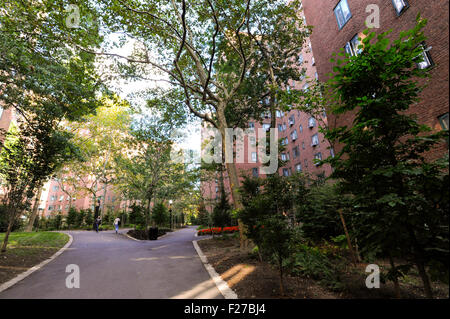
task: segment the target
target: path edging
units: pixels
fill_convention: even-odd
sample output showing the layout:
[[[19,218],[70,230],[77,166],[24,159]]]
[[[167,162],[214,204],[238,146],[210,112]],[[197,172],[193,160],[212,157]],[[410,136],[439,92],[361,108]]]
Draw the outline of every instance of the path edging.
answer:
[[[195,241],[192,241],[193,245],[197,252],[205,268],[214,282],[216,286],[221,293],[224,297],[226,299],[238,299],[238,297],[236,293],[230,288],[226,281],[224,281],[211,265],[208,263],[207,258],[202,251],[197,242],[197,240],[193,240]],[[203,240],[205,239],[200,239]]]
[[[16,284],[30,275],[34,272],[40,269],[48,263],[55,259],[57,257],[61,254],[72,244],[73,240],[73,236],[67,233],[63,233],[69,236],[69,240],[63,247],[50,257],[37,265],[36,265],[32,267],[26,271],[18,275],[12,279],[0,285],[0,293]]]

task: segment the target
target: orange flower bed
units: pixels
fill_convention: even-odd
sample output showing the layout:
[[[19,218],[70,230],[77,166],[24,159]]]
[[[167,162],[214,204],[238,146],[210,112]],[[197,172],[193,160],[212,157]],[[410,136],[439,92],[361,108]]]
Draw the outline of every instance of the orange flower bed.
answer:
[[[231,226],[229,227],[225,227],[221,228],[219,227],[204,229],[199,230],[197,234],[200,236],[205,235],[218,234],[229,233],[233,233],[239,231],[239,230],[238,226]]]

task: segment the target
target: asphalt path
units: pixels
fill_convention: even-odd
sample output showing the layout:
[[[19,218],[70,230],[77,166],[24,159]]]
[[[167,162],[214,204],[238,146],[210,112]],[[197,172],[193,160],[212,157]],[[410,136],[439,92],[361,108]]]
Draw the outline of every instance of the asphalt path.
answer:
[[[54,260],[13,286],[0,293],[0,299],[129,299],[222,299],[223,297],[208,274],[192,244],[192,240],[196,240],[194,227],[188,227],[168,234],[155,241],[136,241],[124,236],[125,230],[121,230],[118,235],[113,231],[104,231],[97,233],[93,231],[74,231],[66,232],[72,235],[73,241],[70,247]],[[72,280],[75,273],[70,265],[77,265],[79,270],[79,288],[73,287],[68,289],[66,281],[72,286],[76,281]]]

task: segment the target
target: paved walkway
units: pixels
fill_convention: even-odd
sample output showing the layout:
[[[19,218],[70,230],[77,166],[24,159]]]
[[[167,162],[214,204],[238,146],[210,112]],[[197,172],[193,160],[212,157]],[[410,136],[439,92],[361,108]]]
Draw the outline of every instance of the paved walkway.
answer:
[[[155,241],[135,241],[113,231],[106,231],[97,233],[92,231],[68,231],[73,237],[73,243],[64,253],[17,284],[0,293],[0,299],[11,298],[62,298],[66,299],[73,298],[89,299],[98,298],[106,299],[121,298],[143,299],[198,298],[202,299],[223,298],[204,267],[192,244],[195,232],[194,226],[170,233]],[[65,272],[68,264],[75,264],[79,266],[80,272],[80,288],[66,288],[66,278],[71,274]]]

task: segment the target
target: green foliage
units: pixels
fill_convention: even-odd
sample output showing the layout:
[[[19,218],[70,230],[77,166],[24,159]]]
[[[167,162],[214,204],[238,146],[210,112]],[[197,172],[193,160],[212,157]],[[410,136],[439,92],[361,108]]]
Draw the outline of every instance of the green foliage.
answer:
[[[152,213],[152,219],[156,224],[157,225],[161,225],[159,226],[166,224],[169,220],[169,213],[167,208],[164,204],[163,202],[157,202],[153,208]]]
[[[5,232],[6,232],[8,227],[9,221],[9,215],[6,210],[7,210],[7,207],[4,205],[0,205],[0,233]],[[13,225],[12,230],[13,231],[15,231],[21,228],[22,226],[22,220],[20,219],[16,219]]]
[[[448,131],[432,133],[430,128],[418,123],[416,117],[406,112],[412,104],[417,103],[421,89],[416,78],[429,76],[429,69],[419,69],[414,65],[422,58],[420,45],[425,39],[422,30],[427,21],[418,16],[416,28],[400,33],[399,38],[391,42],[387,37],[388,33],[379,34],[375,39],[375,33],[371,33],[363,40],[364,50],[357,56],[344,58],[343,63],[335,67],[332,84],[337,102],[332,110],[335,115],[350,112],[355,113],[352,127],[340,127],[328,131],[325,137],[344,146],[334,158],[327,159],[335,167],[331,177],[339,181],[339,189],[344,194],[351,194],[352,204],[351,221],[363,253],[376,252],[412,261],[417,267],[424,283],[427,296],[431,298],[431,291],[424,265],[440,264],[448,269],[449,255],[448,243],[449,203],[448,158],[435,161],[427,160],[426,153],[448,136]]]
[[[212,218],[212,222],[213,226],[219,227],[223,227],[231,225],[231,207],[228,201],[227,195],[223,186],[222,184],[221,189],[221,193],[219,202],[216,205],[213,210],[211,218]]]
[[[333,256],[322,251],[318,247],[310,246],[304,242],[296,246],[291,256],[286,261],[286,265],[294,275],[302,275],[317,280],[326,287],[336,290],[342,289],[344,285],[342,282],[341,277],[345,261],[338,256]]]
[[[129,214],[129,222],[134,225],[142,227],[145,223],[144,210],[141,206],[134,204],[132,204],[131,207],[131,211]]]
[[[76,209],[77,208],[71,207],[68,212],[68,214],[66,218],[66,222],[69,228],[69,229],[73,227],[71,226],[76,226],[77,222],[77,219],[78,213]]]
[[[90,209],[88,209],[84,211],[85,213],[85,224],[87,227],[91,227],[93,225],[94,221],[94,214],[92,210]]]
[[[62,215],[61,213],[57,213],[51,220],[51,227],[57,230],[60,230],[62,225],[63,219]]]
[[[305,237],[313,240],[319,242],[323,239],[328,239],[342,234],[344,230],[338,214],[338,209],[346,207],[346,198],[338,192],[335,185],[327,183],[320,185],[313,185],[309,187],[304,186],[304,193],[301,200],[297,206],[296,215],[297,219],[302,225],[302,230]]]
[[[208,212],[206,209],[204,202],[204,200],[202,199],[199,204],[197,216],[195,220],[195,224],[207,227],[210,223],[210,217]]]

